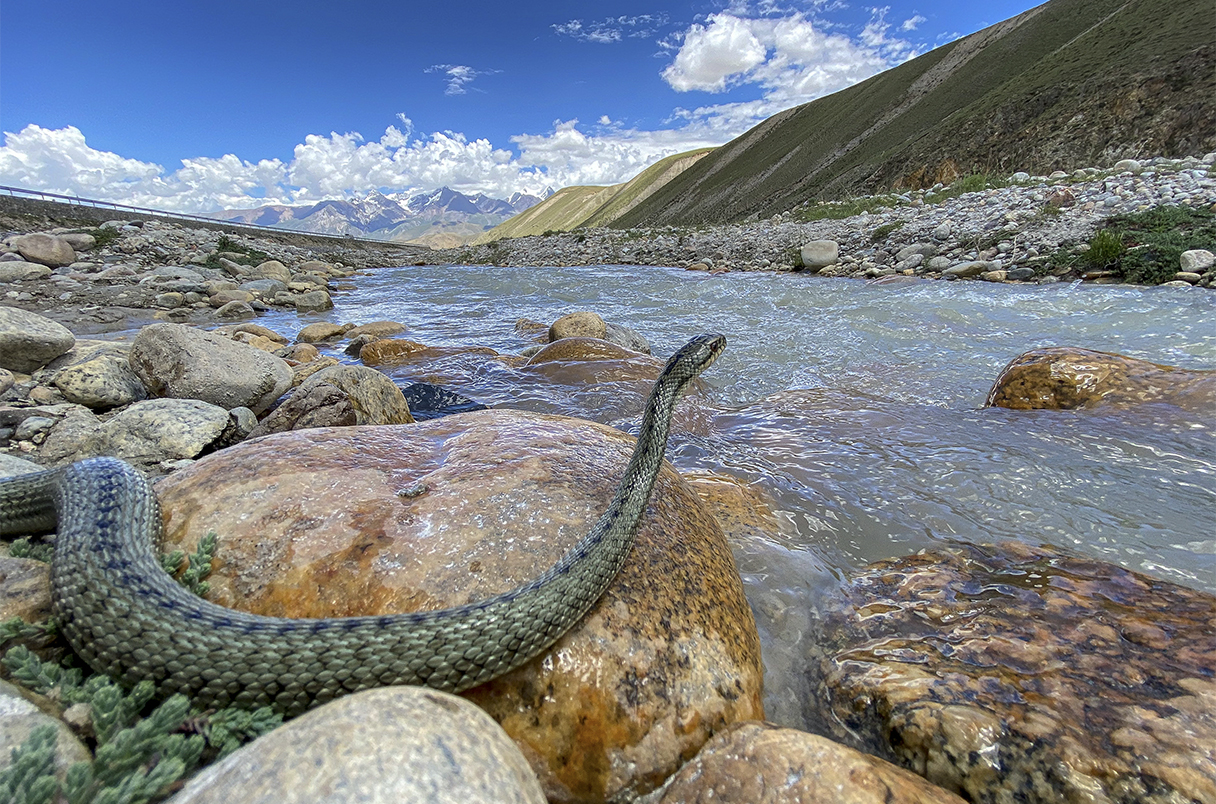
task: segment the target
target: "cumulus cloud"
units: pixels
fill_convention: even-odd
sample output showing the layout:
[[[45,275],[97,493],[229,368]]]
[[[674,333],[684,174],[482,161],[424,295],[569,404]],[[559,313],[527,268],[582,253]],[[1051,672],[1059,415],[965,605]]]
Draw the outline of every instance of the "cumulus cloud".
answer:
[[[567,36],[577,40],[605,44],[619,42],[626,38],[648,38],[656,35],[660,27],[668,23],[666,15],[646,15],[612,17],[597,21],[585,22],[581,19],[574,19],[564,23],[550,25],[552,30],[560,36]]]
[[[447,75],[447,85],[445,89],[445,94],[450,96],[466,94],[472,81],[479,76],[499,73],[499,70],[478,70],[465,65],[437,64],[426,69],[425,72],[430,73],[439,72]]]
[[[905,31],[912,31],[917,29],[922,24],[927,21],[927,18],[916,13],[915,15],[905,20],[900,26],[900,30]]]

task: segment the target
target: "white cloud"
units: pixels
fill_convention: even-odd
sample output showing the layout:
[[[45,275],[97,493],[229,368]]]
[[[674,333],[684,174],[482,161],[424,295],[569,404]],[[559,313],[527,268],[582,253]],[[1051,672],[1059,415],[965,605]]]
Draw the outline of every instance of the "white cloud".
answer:
[[[550,25],[554,32],[561,36],[568,36],[577,40],[605,44],[619,42],[626,38],[648,38],[656,35],[658,29],[667,23],[667,16],[662,14],[656,15],[641,15],[612,17],[601,20],[584,23],[583,19],[574,19],[564,23]]]
[[[917,29],[922,24],[927,21],[927,18],[916,13],[915,15],[905,20],[900,26],[900,30],[905,31],[912,31]]]
[[[437,64],[425,69],[426,73],[439,72],[447,74],[447,85],[445,89],[445,94],[450,96],[466,94],[472,81],[479,76],[499,73],[499,70],[478,70],[465,65]]]
[[[677,91],[701,90],[718,92],[727,90],[728,79],[743,80],[747,73],[766,61],[767,49],[753,29],[765,27],[766,21],[745,19],[726,14],[710,15],[707,25],[694,24],[684,35],[683,44],[672,63],[662,71],[663,78]]]

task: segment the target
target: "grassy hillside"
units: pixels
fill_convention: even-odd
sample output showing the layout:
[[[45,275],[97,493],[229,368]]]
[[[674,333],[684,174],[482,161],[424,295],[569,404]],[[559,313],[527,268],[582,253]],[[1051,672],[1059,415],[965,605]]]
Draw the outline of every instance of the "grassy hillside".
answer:
[[[1212,3],[1169,0],[1054,0],[1023,14],[932,51],[848,89],[776,115],[697,163],[610,224],[622,227],[659,224],[684,225],[768,217],[805,203],[930,184],[974,172],[1050,171],[1111,162],[1123,157],[1197,154],[1216,149],[1216,53],[1211,43]]]
[[[714,149],[704,148],[667,157],[650,166],[626,183],[607,187],[577,186],[564,188],[541,203],[507,220],[475,240],[473,244],[483,244],[502,238],[539,235],[549,231],[568,231],[581,226],[605,226],[635,207]]]

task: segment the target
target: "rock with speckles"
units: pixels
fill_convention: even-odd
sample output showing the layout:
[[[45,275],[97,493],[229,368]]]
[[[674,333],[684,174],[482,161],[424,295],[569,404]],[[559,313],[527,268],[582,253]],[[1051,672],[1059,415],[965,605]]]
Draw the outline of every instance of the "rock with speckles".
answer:
[[[766,723],[739,723],[716,735],[691,762],[684,766],[665,786],[662,793],[645,799],[646,804],[699,804],[703,802],[745,802],[755,804],[961,804],[964,800],[890,763],[815,735]]]
[[[806,663],[819,676],[818,693],[810,697],[820,719],[841,742],[888,759],[977,804],[1006,802],[1148,804],[1216,800],[1216,637],[1216,597],[1095,560],[1070,557],[1052,549],[1009,542],[985,547],[963,545],[875,563],[857,574],[846,590],[847,601],[822,624],[823,658]]]
[[[493,409],[403,426],[320,429],[282,433],[243,443],[206,458],[159,483],[169,544],[183,548],[211,528],[219,532],[222,562],[209,579],[213,601],[274,616],[329,617],[440,608],[475,602],[527,582],[543,572],[584,535],[606,507],[626,466],[634,439],[612,428],[565,417]],[[759,639],[740,579],[720,527],[674,470],[664,467],[626,565],[587,617],[546,652],[518,670],[465,693],[503,725],[537,772],[550,802],[625,800],[656,788],[715,732],[731,722],[762,717]]]
[[[462,698],[419,687],[391,687],[365,691],[330,703],[292,721],[202,771],[168,804],[313,804],[318,801],[339,804],[397,804],[405,802],[436,804],[546,804],[535,775],[515,744],[489,716]]]
[[[1162,402],[1203,413],[1216,409],[1216,370],[1189,370],[1161,365],[1112,353],[1068,347],[1054,347],[1032,350],[1014,359],[1002,370],[988,396],[986,405],[1020,410],[1089,408],[1108,405],[1125,406],[1151,402]]]

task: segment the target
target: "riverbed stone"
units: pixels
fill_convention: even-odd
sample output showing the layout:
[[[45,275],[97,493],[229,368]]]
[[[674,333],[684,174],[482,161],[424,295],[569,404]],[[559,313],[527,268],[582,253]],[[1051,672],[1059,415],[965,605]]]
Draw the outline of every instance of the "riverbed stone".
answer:
[[[46,278],[52,274],[52,270],[47,266],[20,260],[0,262],[0,283],[12,283]]]
[[[67,267],[76,261],[76,254],[71,245],[61,237],[44,233],[32,233],[13,238],[11,242],[25,260],[52,268]]]
[[[344,391],[331,384],[322,382],[307,388],[298,390],[254,427],[249,434],[250,438],[280,432],[318,427],[352,426],[357,424],[357,415],[350,398]]]
[[[296,296],[294,300],[294,304],[298,312],[320,312],[333,309],[333,302],[328,292],[324,290],[314,290]]]
[[[46,365],[72,348],[76,338],[66,327],[46,317],[14,307],[0,305],[0,367],[16,372],[30,373]]]
[[[285,285],[291,281],[291,273],[283,263],[277,260],[267,260],[257,265],[251,270],[250,275],[257,278],[277,280]]]
[[[1216,263],[1216,256],[1210,251],[1203,249],[1193,249],[1183,252],[1180,256],[1180,271],[1202,274],[1211,269]]]
[[[296,338],[297,342],[304,343],[318,343],[340,337],[354,327],[349,324],[336,324],[329,322],[316,322],[301,329]]]
[[[229,424],[229,412],[221,407],[196,399],[152,399],[134,403],[103,423],[81,448],[83,453],[116,457],[144,465],[152,465],[165,461],[195,458],[217,443]]]
[[[131,366],[149,391],[156,396],[202,400],[226,409],[245,406],[260,414],[292,386],[292,371],[285,361],[271,354],[213,333],[204,332],[184,325],[162,323],[145,326],[134,339],[130,357]]]
[[[605,322],[606,333],[604,339],[633,351],[645,354],[651,354],[651,348],[649,342],[641,335],[631,328],[609,322]]]
[[[364,691],[330,703],[289,722],[201,772],[169,804],[312,804],[316,802],[362,802],[368,804],[426,803],[431,804],[546,804],[537,778],[518,748],[493,719],[466,700],[446,693],[417,687],[394,687]]]
[[[307,395],[318,384],[327,384],[336,388],[346,395],[355,414],[357,424],[383,425],[412,423],[413,419],[401,391],[386,375],[366,366],[336,365],[320,370],[303,380],[295,393]]]
[[[873,564],[858,573],[846,588],[846,600],[823,623],[818,692],[810,702],[820,708],[819,718],[841,742],[890,760],[978,804],[1018,801],[1136,804],[1216,800],[1216,683],[1215,597],[1095,560],[1070,556],[1051,548],[1006,542],[995,546],[955,545]]]
[[[987,398],[986,406],[1011,408],[1016,410],[1090,408],[1109,405],[1123,407],[1152,402],[1167,403],[1198,412],[1211,411],[1216,403],[1216,370],[1190,370],[1157,364],[1112,353],[1069,347],[1053,347],[1028,351],[1011,361],[999,374]]]
[[[122,406],[147,398],[147,391],[143,383],[133,370],[127,357],[113,354],[103,354],[88,360],[74,364],[61,370],[55,377],[54,384],[68,401],[95,409],[108,409]]]
[[[549,328],[549,340],[552,342],[567,338],[586,338],[605,339],[607,334],[607,328],[603,319],[596,313],[589,311],[580,311],[565,315],[556,320]]]
[[[211,574],[211,601],[275,616],[327,617],[439,608],[473,602],[526,583],[550,566],[586,532],[611,500],[634,440],[612,428],[572,418],[494,409],[445,417],[413,425],[302,430],[266,436],[210,455],[158,484],[170,546],[185,547],[211,528],[220,533],[223,564]],[[762,716],[759,641],[738,573],[719,527],[672,468],[664,466],[625,566],[585,619],[547,651],[512,673],[464,693],[504,725],[537,772],[550,802],[625,800],[656,788],[723,725]]]
[[[345,332],[345,336],[352,339],[360,336],[367,335],[376,338],[385,338],[405,332],[408,328],[403,324],[394,321],[380,320],[356,326]]]
[[[50,566],[47,562],[24,558],[16,558],[6,555],[0,557],[0,623],[15,617],[30,623],[42,623],[51,617]],[[34,464],[36,472],[45,468]]]
[[[688,802],[742,802],[760,804],[964,804],[963,799],[891,763],[820,736],[763,722],[737,723],[718,734],[655,795],[645,798],[645,804],[684,804]]]
[[[801,263],[803,267],[813,272],[838,262],[839,258],[839,244],[833,240],[815,240],[803,244],[800,250]]]
[[[942,271],[943,277],[968,278],[978,276],[986,272],[997,270],[996,263],[985,261],[971,261],[950,266]]]

